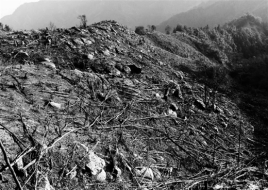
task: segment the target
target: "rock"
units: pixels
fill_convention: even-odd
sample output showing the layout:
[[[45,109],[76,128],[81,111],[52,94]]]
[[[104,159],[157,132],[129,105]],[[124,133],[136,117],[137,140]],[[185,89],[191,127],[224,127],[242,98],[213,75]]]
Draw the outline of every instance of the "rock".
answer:
[[[49,104],[53,107],[58,108],[56,109],[61,109],[61,104],[53,102],[49,102]]]
[[[46,61],[40,63],[42,63],[42,64],[49,67],[53,69],[56,69],[56,67],[54,63]]]
[[[52,62],[52,60],[48,58],[43,58],[43,61],[46,62]]]
[[[159,99],[160,99],[164,98],[158,93],[155,93],[154,96]]]
[[[116,177],[118,181],[122,181],[121,177],[122,173],[121,169],[116,165],[115,165],[114,169],[116,173]]]
[[[37,189],[38,190],[54,190],[56,189],[52,187],[49,181],[47,176],[44,176],[46,177],[42,177],[44,178],[40,180],[41,182],[41,183]]]
[[[96,180],[99,182],[105,182],[107,176],[105,171],[104,170],[103,168],[101,171],[101,172],[96,175]]]
[[[84,38],[81,38],[81,39],[84,43],[84,44],[88,45],[92,45],[93,44],[92,41],[89,40]]]
[[[101,180],[102,177],[103,179],[103,172],[106,172],[103,169],[105,166],[106,165],[104,160],[96,155],[94,152],[90,151],[88,155],[88,160],[89,160],[87,164],[86,163],[86,168],[89,169],[91,175],[95,176],[99,174],[102,174],[99,176]]]
[[[107,50],[103,51],[103,54],[107,56],[111,55],[110,54],[110,51],[106,49]]]
[[[198,99],[196,99],[194,103],[194,104],[197,108],[201,110],[205,110],[206,109],[206,105],[205,104],[202,100]]]
[[[76,45],[80,46],[84,45],[84,43],[81,39],[77,38],[78,39],[73,39],[73,41],[74,41]]]
[[[177,117],[177,113],[171,109],[168,109],[168,113],[167,114],[172,117]]]
[[[72,179],[76,177],[77,176],[77,172],[78,171],[74,170],[69,173],[70,177],[70,179]]]
[[[228,187],[226,184],[216,184],[213,189],[215,190],[219,190],[224,189]]]
[[[152,180],[154,180],[154,176],[153,171],[151,168],[145,167],[136,167],[134,171],[135,171],[135,174],[139,177],[146,178]]]
[[[258,190],[263,189],[259,187],[261,186],[251,183],[248,185],[248,190]]]
[[[134,87],[135,86],[133,82],[129,79],[124,79],[123,83],[128,86]]]
[[[131,72],[131,69],[127,66],[123,66],[123,71],[128,74],[132,73]]]
[[[166,65],[161,61],[159,61],[159,65],[162,66]]]
[[[89,60],[93,60],[94,58],[95,57],[91,54],[88,54],[87,57]]]
[[[83,72],[77,69],[73,70],[73,71],[78,77],[82,78],[83,76]]]

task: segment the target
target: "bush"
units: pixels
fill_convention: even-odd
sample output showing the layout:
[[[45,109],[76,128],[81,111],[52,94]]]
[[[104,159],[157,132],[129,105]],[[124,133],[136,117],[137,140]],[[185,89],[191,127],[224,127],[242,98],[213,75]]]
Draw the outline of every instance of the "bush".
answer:
[[[144,27],[145,26],[139,26],[135,28],[135,33],[136,33],[140,35],[145,35],[146,33]]]

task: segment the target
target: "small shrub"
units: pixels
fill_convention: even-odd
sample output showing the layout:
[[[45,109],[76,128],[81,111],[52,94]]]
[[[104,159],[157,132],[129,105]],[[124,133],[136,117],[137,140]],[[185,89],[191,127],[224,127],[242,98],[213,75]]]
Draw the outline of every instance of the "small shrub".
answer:
[[[135,33],[139,34],[140,35],[145,35],[146,34],[144,26],[139,26],[135,28]]]

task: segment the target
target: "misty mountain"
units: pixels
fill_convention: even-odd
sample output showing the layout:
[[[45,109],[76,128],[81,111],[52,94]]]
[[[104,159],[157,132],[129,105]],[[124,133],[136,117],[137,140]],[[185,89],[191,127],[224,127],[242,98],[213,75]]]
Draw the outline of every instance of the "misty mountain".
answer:
[[[147,26],[148,24],[152,24],[156,25],[167,19],[173,15],[190,9],[197,5],[205,0],[195,0],[191,1],[185,0],[174,1],[170,0],[166,1],[145,1],[123,0],[110,0],[106,1],[98,0],[76,1],[59,0],[55,1],[45,0],[38,1],[40,2],[26,3],[21,6],[11,15],[3,17],[0,21],[1,22],[10,26],[14,29],[36,29],[48,26],[50,22],[54,23],[57,27],[69,27],[79,25],[78,15],[86,14],[89,24],[104,20],[115,20],[122,24],[132,28],[139,25]]]
[[[194,8],[186,12],[180,13],[163,22],[157,27],[159,31],[164,31],[165,27],[169,25],[172,28],[179,24],[182,25],[186,25],[190,27],[203,27],[207,25],[211,26],[211,27],[224,24],[244,15],[247,13],[250,13],[261,18],[264,21],[268,21],[267,13],[268,5],[266,0],[247,0],[243,1],[237,0],[224,0],[226,1],[220,0],[216,1],[210,0],[212,1],[205,2]]]

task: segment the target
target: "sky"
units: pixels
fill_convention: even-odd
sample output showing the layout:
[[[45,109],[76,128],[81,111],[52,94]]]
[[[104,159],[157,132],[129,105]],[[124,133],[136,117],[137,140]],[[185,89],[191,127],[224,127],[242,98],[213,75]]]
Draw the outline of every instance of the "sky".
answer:
[[[25,3],[30,2],[36,2],[40,0],[0,0],[0,19],[5,16],[8,15],[12,14],[19,6]]]
[[[39,0],[0,0],[0,18],[2,18],[4,16],[12,14],[19,6],[25,3],[30,2],[36,2]]]

